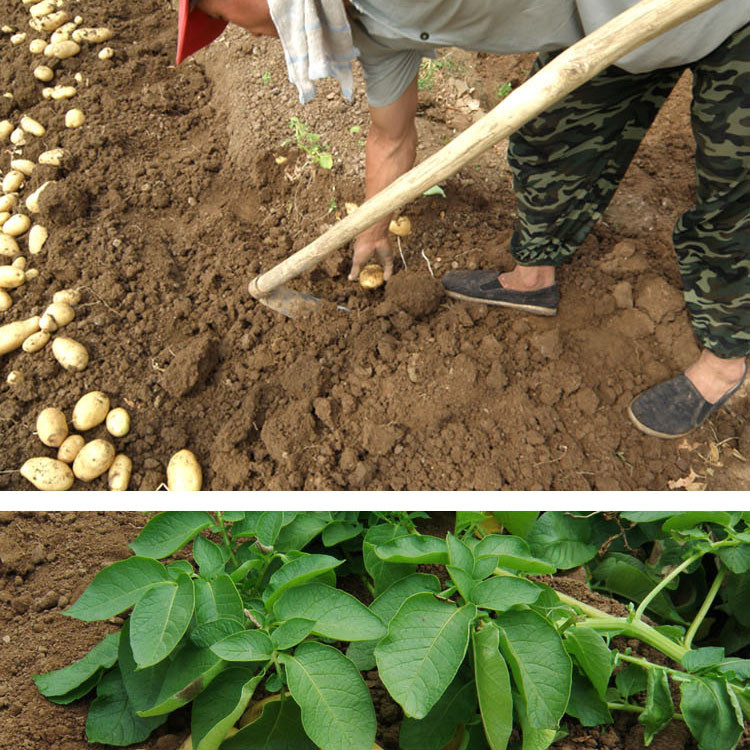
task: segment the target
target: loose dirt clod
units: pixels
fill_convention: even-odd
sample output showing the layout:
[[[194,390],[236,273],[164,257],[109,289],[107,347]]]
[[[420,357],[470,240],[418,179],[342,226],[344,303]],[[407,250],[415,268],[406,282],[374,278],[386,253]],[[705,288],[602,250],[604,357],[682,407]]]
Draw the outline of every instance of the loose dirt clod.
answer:
[[[386,299],[405,311],[415,318],[425,317],[435,312],[445,297],[444,291],[441,283],[430,275],[420,272],[404,270],[394,275],[388,282],[386,288]]]

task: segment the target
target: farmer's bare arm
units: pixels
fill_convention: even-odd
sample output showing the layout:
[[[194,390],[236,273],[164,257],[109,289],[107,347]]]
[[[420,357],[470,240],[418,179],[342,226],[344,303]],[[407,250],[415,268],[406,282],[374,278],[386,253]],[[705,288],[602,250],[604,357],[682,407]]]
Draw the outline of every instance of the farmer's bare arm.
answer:
[[[365,197],[370,198],[412,167],[415,159],[417,140],[415,121],[417,105],[417,80],[416,77],[401,97],[390,105],[378,108],[370,107],[371,124],[366,145]],[[361,234],[355,242],[352,266],[349,278],[355,281],[360,270],[376,254],[384,267],[384,275],[387,280],[392,272],[392,253],[388,237],[388,227],[390,219],[384,219]]]

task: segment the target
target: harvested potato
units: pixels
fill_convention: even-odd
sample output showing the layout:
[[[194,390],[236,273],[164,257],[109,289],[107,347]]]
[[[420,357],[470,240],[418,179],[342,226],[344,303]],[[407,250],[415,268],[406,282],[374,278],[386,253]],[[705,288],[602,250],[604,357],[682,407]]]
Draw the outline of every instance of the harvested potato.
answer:
[[[0,266],[0,288],[5,289],[13,289],[22,285],[25,281],[24,271],[11,265],[6,265],[4,266]]]
[[[20,474],[38,489],[48,491],[66,491],[74,484],[74,475],[69,466],[65,463],[57,459],[46,457],[35,457],[27,460],[20,469]]]
[[[77,43],[85,42],[94,44],[104,42],[109,40],[115,35],[109,28],[103,27],[83,27],[75,30],[70,37]]]
[[[77,55],[80,51],[80,46],[71,40],[62,40],[47,45],[44,51],[44,55],[47,57],[54,57],[60,59],[65,59]]]
[[[70,39],[72,32],[77,28],[77,24],[73,21],[68,21],[59,27],[51,34],[49,43],[56,43],[54,42]]]
[[[23,351],[30,353],[36,352],[42,349],[49,341],[51,336],[49,332],[42,330],[34,333],[27,337],[22,344]]]
[[[14,34],[10,37],[10,41],[11,45],[16,46],[22,44],[26,39],[28,35],[24,32],[21,32]]]
[[[20,127],[16,127],[10,135],[10,140],[13,145],[20,147],[25,145],[26,141],[25,132]]]
[[[0,312],[6,311],[12,307],[13,301],[11,296],[8,292],[3,289],[0,289]]]
[[[42,54],[47,44],[47,42],[43,39],[38,38],[33,40],[29,43],[29,50],[31,54]]]
[[[411,231],[411,222],[409,218],[405,216],[400,216],[390,222],[389,227],[389,231],[392,233],[402,237],[408,235]]]
[[[36,79],[44,82],[48,82],[54,79],[54,71],[49,67],[45,65],[40,65],[33,69],[33,74]]]
[[[382,267],[378,264],[369,264],[360,271],[359,278],[360,285],[365,289],[370,290],[380,287],[384,282],[384,272]]]
[[[65,157],[67,154],[65,150],[61,148],[56,148],[43,152],[38,158],[38,163],[41,164],[53,166],[61,166]]]
[[[6,212],[0,212],[0,225],[4,224],[10,217],[11,216],[10,212],[4,211]]]
[[[12,267],[17,268],[21,270],[26,270],[27,261],[25,257],[21,256],[15,258],[11,264]]]
[[[100,60],[104,60],[111,59],[114,54],[114,50],[108,46],[101,49],[97,55]]]
[[[40,320],[40,330],[52,333],[71,322],[75,317],[75,312],[72,306],[64,302],[54,302],[47,307]]]
[[[76,434],[72,434],[67,436],[58,449],[58,453],[57,458],[66,463],[71,464],[85,443],[85,439],[83,436]]]
[[[50,183],[50,181],[46,181],[28,196],[25,202],[26,208],[34,214],[40,210],[39,200],[42,193]]]
[[[27,177],[31,176],[36,165],[33,161],[26,159],[18,158],[20,159],[11,159],[10,165],[12,170],[19,171]]]
[[[2,232],[10,236],[15,237],[21,236],[23,234],[30,228],[31,224],[29,217],[23,214],[13,214],[2,226]]]
[[[25,179],[25,175],[21,172],[17,170],[11,170],[3,177],[2,188],[3,193],[8,194],[17,193],[24,183]]]
[[[59,409],[55,407],[47,407],[40,412],[36,421],[36,431],[41,442],[50,447],[59,447],[68,436],[68,428],[66,419],[64,413]]]
[[[19,252],[19,248],[18,244],[14,238],[1,232],[0,235],[0,255],[8,257],[13,257]]]
[[[20,122],[20,127],[25,132],[38,137],[43,137],[46,133],[46,128],[36,120],[27,115],[22,115]]]
[[[76,128],[82,126],[85,121],[85,115],[80,109],[74,108],[75,109],[68,110],[65,115],[65,128]]]
[[[42,250],[45,243],[48,237],[48,231],[43,225],[33,225],[29,231],[28,240],[28,244],[29,252],[33,255],[39,254]]]
[[[0,326],[0,354],[5,354],[20,347],[25,339],[39,329],[39,316],[34,316],[25,320],[17,321]]]
[[[25,271],[25,281],[28,282],[38,277],[39,273],[38,269],[33,268]]]
[[[0,195],[0,211],[6,212],[12,211],[16,207],[18,203],[18,196],[15,192]]]
[[[75,405],[73,409],[72,418],[71,422],[74,428],[80,431],[86,431],[104,422],[109,412],[110,406],[110,401],[106,394],[100,391],[91,391],[82,396]]]
[[[29,7],[29,12],[33,18],[40,18],[54,12],[56,9],[55,3],[50,0],[43,0],[34,4]]]
[[[105,422],[107,431],[115,437],[123,437],[129,432],[130,426],[130,417],[127,411],[122,407],[118,407],[113,409],[107,414]]]
[[[76,87],[69,85],[59,85],[51,88],[49,98],[56,100],[71,98],[76,95],[77,91]]]
[[[353,202],[345,202],[344,205],[345,210],[347,215],[351,214],[359,208],[358,204]]]
[[[132,471],[132,462],[130,458],[124,454],[118,454],[115,457],[108,473],[108,486],[111,491],[125,491],[128,487]]]
[[[7,120],[2,120],[4,121],[0,121],[0,141],[4,141],[8,139],[13,131],[14,127],[11,122]]]
[[[201,490],[202,484],[202,471],[195,455],[189,449],[184,449],[179,451],[171,457],[167,467],[167,486],[170,491],[197,491]]]
[[[37,30],[45,32],[53,32],[69,21],[70,17],[66,11],[61,10],[37,20]],[[73,56],[69,54],[68,56]]]
[[[6,378],[7,384],[12,386],[21,383],[25,381],[25,377],[21,371],[17,370],[11,370],[8,374]]]
[[[76,289],[63,289],[53,294],[53,302],[65,302],[70,305],[73,306],[79,303],[81,298],[80,290]]]
[[[83,446],[75,457],[73,464],[73,473],[76,478],[87,482],[92,481],[108,471],[114,461],[115,453],[115,448],[109,441],[102,439],[94,439]]]
[[[69,371],[75,372],[79,372],[83,370],[87,367],[89,359],[88,351],[85,346],[71,338],[58,336],[53,339],[52,346],[52,352],[54,357],[63,368]]]

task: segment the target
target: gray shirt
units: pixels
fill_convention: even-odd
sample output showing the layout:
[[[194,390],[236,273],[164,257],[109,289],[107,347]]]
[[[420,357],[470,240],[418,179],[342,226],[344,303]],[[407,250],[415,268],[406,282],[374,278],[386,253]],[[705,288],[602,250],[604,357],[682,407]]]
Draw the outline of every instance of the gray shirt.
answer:
[[[423,57],[434,57],[434,49],[451,46],[469,50],[503,54],[564,49],[635,4],[638,0],[352,0],[354,7],[350,13],[354,45],[358,48],[370,105],[377,107],[384,106],[398,99],[417,74]],[[655,69],[689,64],[707,55],[732,33],[750,21],[750,0],[724,0],[719,4],[640,47],[617,61],[617,65],[632,73],[648,72]]]

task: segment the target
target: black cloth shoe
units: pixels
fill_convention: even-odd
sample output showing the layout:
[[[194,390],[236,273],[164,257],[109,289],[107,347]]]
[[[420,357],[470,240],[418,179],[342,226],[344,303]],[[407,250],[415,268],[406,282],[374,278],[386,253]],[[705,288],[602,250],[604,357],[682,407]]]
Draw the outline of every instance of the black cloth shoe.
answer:
[[[647,390],[637,396],[631,403],[628,409],[628,415],[637,428],[648,435],[664,438],[674,438],[684,436],[700,425],[723,405],[741,386],[747,373],[747,366],[742,379],[715,403],[706,401],[690,380],[682,373]]]
[[[442,282],[448,296],[457,299],[513,308],[539,315],[551,316],[556,315],[559,298],[559,292],[556,284],[536,291],[527,292],[504,289],[497,280],[498,272],[489,270],[457,270],[448,272],[443,278]]]

